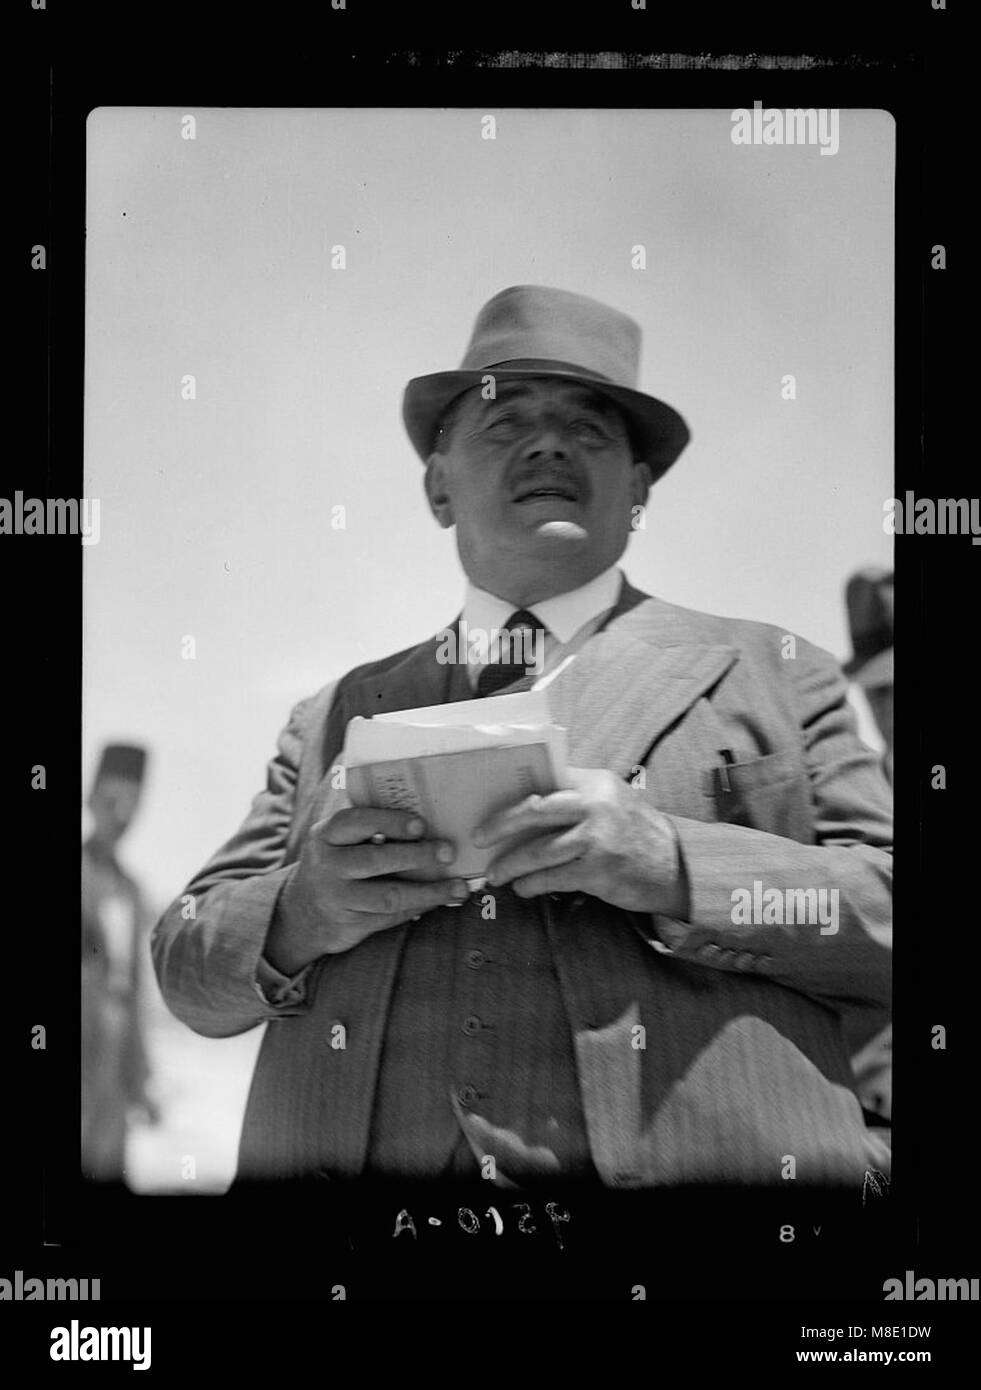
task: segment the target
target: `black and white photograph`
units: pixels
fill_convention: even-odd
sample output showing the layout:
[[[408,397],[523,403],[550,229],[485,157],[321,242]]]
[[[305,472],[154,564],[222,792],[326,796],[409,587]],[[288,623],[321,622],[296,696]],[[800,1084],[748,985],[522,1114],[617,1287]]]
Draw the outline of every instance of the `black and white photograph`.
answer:
[[[966,665],[947,637],[971,593],[934,567],[976,558],[978,511],[938,467],[953,421],[919,355],[935,284],[946,295],[949,230],[909,211],[927,144],[855,59],[758,57],[747,71],[704,55],[477,54],[470,70],[454,52],[392,55],[390,83],[228,99],[217,82],[124,82],[76,107],[78,327],[54,340],[78,352],[78,497],[55,475],[1,498],[4,544],[68,554],[78,597],[56,659],[78,664],[78,709],[57,726],[58,750],[78,744],[72,778],[32,732],[26,836],[61,847],[44,863],[71,905],[79,812],[81,978],[58,947],[71,1037],[38,993],[30,1041],[61,1108],[35,1094],[37,1218],[44,1254],[0,1270],[2,1298],[78,1300],[52,1318],[50,1360],[105,1360],[109,1299],[128,1299],[134,1325],[158,1306],[269,1300],[291,1319],[301,1301],[621,1300],[689,1307],[756,1302],[750,1343],[780,1303],[781,1362],[930,1360],[929,1330],[877,1303],[975,1301],[979,1271],[965,1257],[977,1216],[955,1140],[965,1121],[966,1025],[940,984],[972,979],[972,946],[955,956],[938,903],[961,856]],[[150,1369],[150,1327],[132,1327],[120,1359]],[[64,715],[75,696],[37,668]],[[33,271],[59,262],[34,232]]]
[[[107,1164],[136,1192],[223,1191],[237,1178],[479,1178],[509,1189],[559,1178],[612,1187],[704,1183],[864,1185],[867,1171],[889,1176],[890,800],[887,776],[892,537],[874,523],[891,488],[894,121],[881,111],[375,110],[98,110],[88,118],[87,492],[100,501],[100,538],[85,551],[85,745],[93,766],[89,970],[92,1174]],[[115,941],[113,911],[138,899],[156,907]],[[762,114],[782,143],[751,143]],[[142,957],[119,984],[118,950]],[[106,829],[97,809],[114,794],[115,817]]]

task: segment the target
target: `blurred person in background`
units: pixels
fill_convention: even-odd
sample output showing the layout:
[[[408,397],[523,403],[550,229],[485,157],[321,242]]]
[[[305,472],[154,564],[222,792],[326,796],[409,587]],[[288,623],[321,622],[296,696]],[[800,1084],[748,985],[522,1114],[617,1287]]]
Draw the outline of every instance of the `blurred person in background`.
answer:
[[[842,669],[862,690],[884,743],[883,770],[890,784],[893,780],[893,659],[894,629],[894,573],[873,567],[860,570],[851,576],[846,586],[846,603],[853,654]],[[892,1030],[890,1024],[865,1042],[853,1058],[859,1096],[869,1126],[877,1128],[891,1125],[892,1078]]]
[[[151,1124],[160,1117],[148,1090],[149,1070],[142,1029],[140,984],[149,922],[138,885],[119,863],[116,852],[137,811],[145,773],[146,751],[139,746],[112,744],[104,747],[87,804],[94,827],[82,846],[82,909],[81,1164],[85,1177],[108,1181],[124,1180],[126,1135],[133,1108],[138,1107]]]

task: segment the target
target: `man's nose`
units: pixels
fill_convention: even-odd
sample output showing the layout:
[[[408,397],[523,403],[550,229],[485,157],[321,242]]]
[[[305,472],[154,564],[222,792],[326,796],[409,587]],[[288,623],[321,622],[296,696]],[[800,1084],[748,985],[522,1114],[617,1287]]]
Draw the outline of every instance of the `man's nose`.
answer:
[[[562,460],[567,459],[570,453],[569,440],[562,427],[554,423],[544,423],[533,431],[532,437],[527,441],[523,450],[523,456],[529,460],[555,459]]]

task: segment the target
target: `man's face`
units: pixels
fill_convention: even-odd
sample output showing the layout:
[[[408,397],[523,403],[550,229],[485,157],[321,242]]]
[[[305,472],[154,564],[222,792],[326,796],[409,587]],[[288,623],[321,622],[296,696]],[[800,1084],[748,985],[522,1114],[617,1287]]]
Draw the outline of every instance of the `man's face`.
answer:
[[[140,784],[133,779],[112,775],[101,776],[90,796],[89,806],[94,822],[96,837],[101,843],[112,846],[119,842],[134,817],[140,794]]]
[[[498,383],[496,400],[483,400],[477,387],[463,398],[448,436],[438,443],[427,467],[426,488],[431,507],[442,527],[456,526],[460,561],[473,583],[522,607],[582,585],[616,562],[626,548],[635,506],[645,503],[651,479],[646,463],[634,461],[625,424],[614,404],[601,394],[576,384],[536,377],[527,381]]]

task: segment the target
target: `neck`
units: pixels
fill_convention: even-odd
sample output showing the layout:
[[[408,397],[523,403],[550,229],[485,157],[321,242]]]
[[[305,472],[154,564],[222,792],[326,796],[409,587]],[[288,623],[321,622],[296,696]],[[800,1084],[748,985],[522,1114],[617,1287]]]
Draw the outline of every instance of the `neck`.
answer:
[[[474,586],[518,608],[528,609],[547,600],[579,589],[590,583],[606,570],[607,566],[584,575],[580,574],[565,577],[557,576],[554,570],[534,577],[516,576],[512,574],[485,577],[468,572],[468,577]]]
[[[116,845],[107,842],[96,835],[92,835],[85,843],[85,848],[92,858],[101,862],[114,865],[116,861],[115,851]]]

